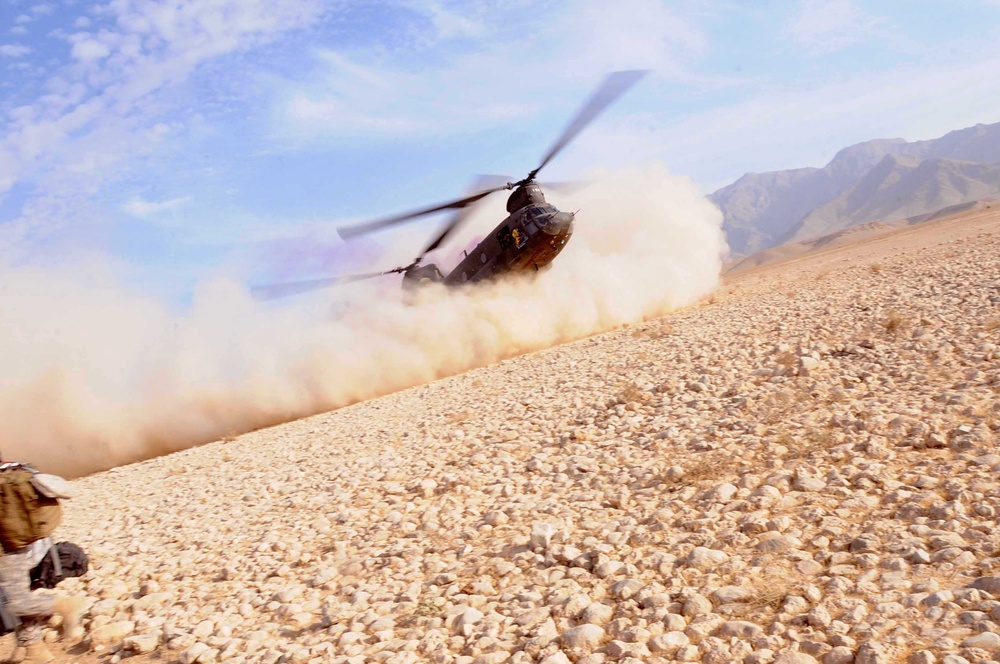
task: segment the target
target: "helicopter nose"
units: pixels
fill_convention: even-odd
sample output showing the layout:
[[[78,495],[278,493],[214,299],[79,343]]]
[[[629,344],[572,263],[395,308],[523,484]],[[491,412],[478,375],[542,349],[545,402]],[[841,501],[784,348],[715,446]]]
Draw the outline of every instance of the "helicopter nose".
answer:
[[[556,235],[564,233],[571,229],[575,217],[575,213],[569,212],[564,212],[560,211],[553,215],[546,226],[545,231],[550,234]]]

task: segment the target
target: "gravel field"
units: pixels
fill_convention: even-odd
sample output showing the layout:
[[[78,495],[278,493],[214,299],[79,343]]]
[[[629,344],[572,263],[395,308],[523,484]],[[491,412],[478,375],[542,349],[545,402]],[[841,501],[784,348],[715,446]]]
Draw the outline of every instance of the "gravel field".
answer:
[[[361,662],[453,664],[651,662],[835,664],[1000,662],[1000,397],[1000,211],[991,209],[737,276],[705,302],[674,314],[317,416],[83,478],[57,538],[78,542],[92,554],[92,572],[61,587],[90,597],[85,640],[75,645],[55,643],[61,662]]]

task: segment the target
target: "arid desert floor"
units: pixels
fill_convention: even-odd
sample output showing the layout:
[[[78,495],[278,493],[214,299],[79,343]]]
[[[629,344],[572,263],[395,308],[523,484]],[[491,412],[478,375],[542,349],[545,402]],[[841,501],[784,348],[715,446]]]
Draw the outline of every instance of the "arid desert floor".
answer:
[[[61,587],[89,597],[85,639],[76,645],[53,643],[61,662],[357,662],[467,664],[599,662],[958,663],[1000,661],[1000,212],[995,206],[753,268],[726,279],[712,298],[670,315],[331,412],[77,480],[58,538],[77,542],[92,554],[92,572]]]

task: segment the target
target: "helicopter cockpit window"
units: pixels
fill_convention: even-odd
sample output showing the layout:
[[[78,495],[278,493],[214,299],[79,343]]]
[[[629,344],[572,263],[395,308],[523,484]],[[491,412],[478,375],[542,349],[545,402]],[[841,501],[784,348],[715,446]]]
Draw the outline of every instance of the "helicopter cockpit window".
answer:
[[[557,211],[555,207],[547,204],[530,206],[527,212],[527,219],[534,222],[539,226],[544,226],[551,217],[555,215]]]

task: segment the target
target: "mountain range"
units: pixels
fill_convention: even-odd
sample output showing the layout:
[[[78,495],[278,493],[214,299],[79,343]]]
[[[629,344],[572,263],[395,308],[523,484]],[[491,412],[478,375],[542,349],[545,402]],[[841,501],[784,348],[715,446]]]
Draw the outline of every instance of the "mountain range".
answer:
[[[1000,195],[1000,122],[953,131],[937,139],[908,142],[902,139],[875,139],[842,149],[826,166],[747,174],[708,197],[724,212],[724,229],[733,257],[746,256],[789,242],[798,242],[818,238],[859,224],[894,221],[981,199]]]

